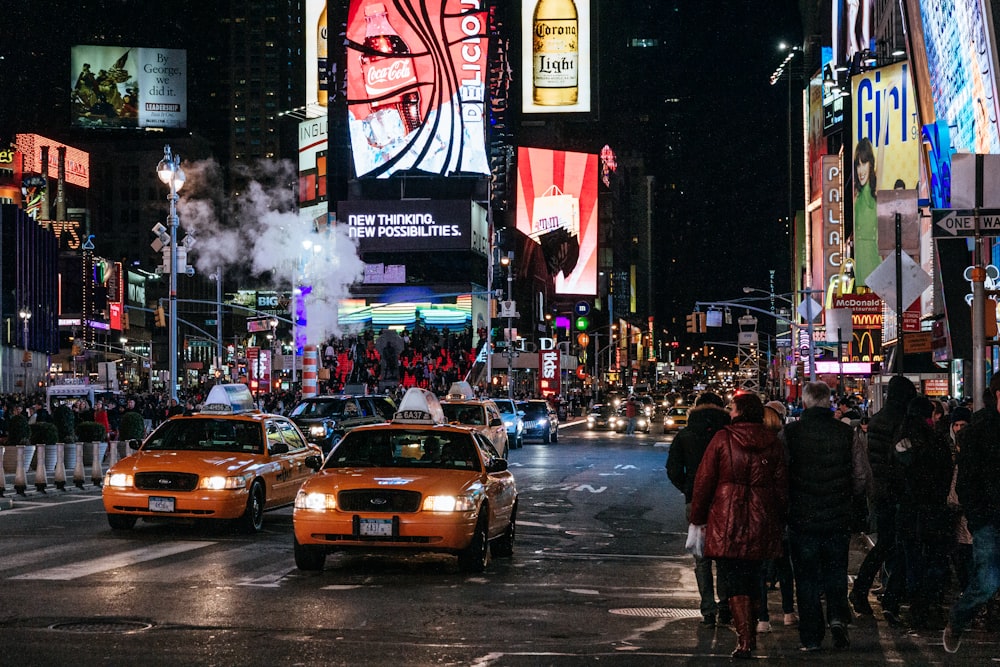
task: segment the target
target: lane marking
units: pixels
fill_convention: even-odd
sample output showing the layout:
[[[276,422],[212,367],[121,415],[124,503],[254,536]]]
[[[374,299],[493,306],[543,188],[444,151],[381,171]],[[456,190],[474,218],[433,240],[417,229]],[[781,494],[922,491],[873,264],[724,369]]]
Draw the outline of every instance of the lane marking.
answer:
[[[182,553],[214,545],[216,542],[173,542],[171,543],[141,548],[103,557],[41,570],[32,573],[15,576],[9,579],[24,580],[37,580],[66,581],[104,572]]]

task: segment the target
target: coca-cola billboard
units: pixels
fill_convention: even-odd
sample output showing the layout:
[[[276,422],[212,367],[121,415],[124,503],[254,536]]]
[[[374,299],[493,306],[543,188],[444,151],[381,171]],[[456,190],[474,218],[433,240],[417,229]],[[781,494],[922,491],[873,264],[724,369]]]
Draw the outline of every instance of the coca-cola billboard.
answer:
[[[357,176],[387,177],[397,171],[413,169],[447,176],[455,172],[489,174],[485,145],[485,115],[488,38],[482,0],[428,0],[401,8],[389,0],[351,0],[347,24],[347,101],[352,151]]]

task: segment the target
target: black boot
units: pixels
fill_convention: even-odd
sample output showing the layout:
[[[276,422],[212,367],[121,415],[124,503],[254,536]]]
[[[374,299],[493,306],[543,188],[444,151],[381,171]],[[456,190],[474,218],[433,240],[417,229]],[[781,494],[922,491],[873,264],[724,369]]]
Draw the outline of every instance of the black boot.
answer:
[[[737,632],[738,638],[737,648],[731,654],[731,658],[746,659],[752,657],[752,646],[756,629],[755,624],[751,627],[752,622],[755,615],[751,607],[751,597],[744,595],[734,596],[729,599],[729,606],[733,619],[733,625]]]

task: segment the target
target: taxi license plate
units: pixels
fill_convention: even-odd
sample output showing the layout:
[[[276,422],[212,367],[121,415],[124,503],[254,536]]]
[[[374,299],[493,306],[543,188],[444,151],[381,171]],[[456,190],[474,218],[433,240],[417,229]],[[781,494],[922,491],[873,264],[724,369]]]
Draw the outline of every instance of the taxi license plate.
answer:
[[[150,497],[148,501],[148,509],[152,512],[175,512],[175,498],[171,497]]]
[[[392,536],[392,519],[360,519],[359,524],[359,532],[361,536]]]

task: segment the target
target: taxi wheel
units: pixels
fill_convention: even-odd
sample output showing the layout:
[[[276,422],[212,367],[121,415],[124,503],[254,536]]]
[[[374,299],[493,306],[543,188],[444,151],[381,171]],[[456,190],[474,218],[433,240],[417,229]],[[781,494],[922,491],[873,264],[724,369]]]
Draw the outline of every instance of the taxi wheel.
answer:
[[[299,570],[306,571],[322,571],[324,567],[326,555],[323,548],[311,545],[302,545],[294,537],[294,558],[296,566]]]
[[[107,514],[107,519],[110,527],[114,530],[131,530],[135,525],[137,521],[137,517],[120,514]]]
[[[258,532],[262,529],[264,506],[264,491],[263,487],[259,482],[255,482],[251,487],[246,508],[242,516],[237,520],[240,531],[246,533],[253,533]]]
[[[460,570],[464,572],[477,573],[483,572],[488,565],[490,554],[488,535],[488,508],[484,505],[480,511],[480,519],[476,526],[469,546],[458,554],[458,565]]]
[[[512,509],[509,523],[507,528],[503,534],[491,543],[491,554],[495,557],[510,557],[513,555],[516,532],[516,522],[517,504]]]

